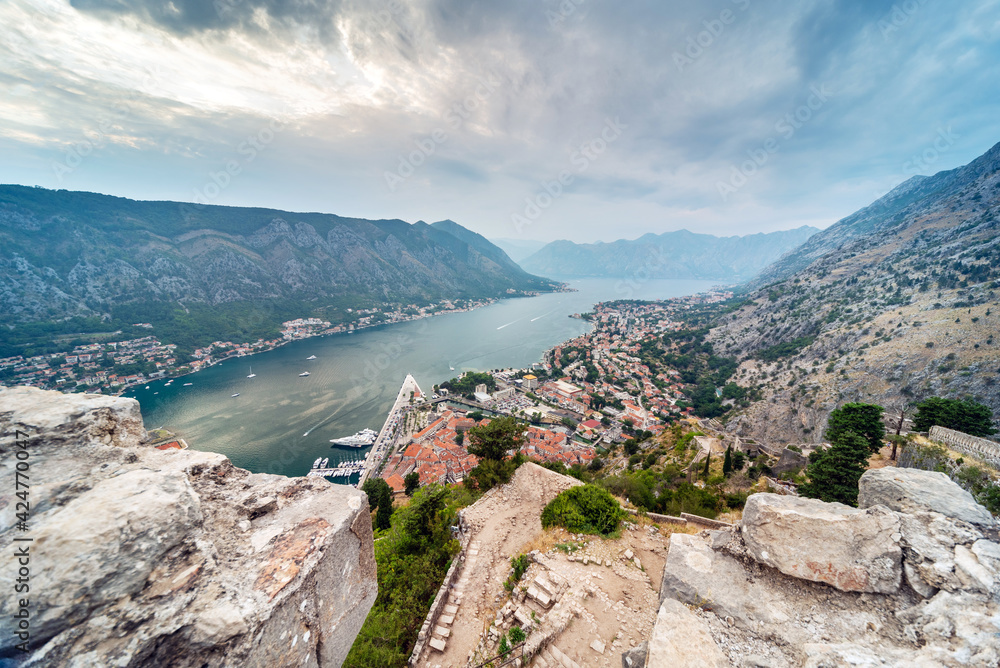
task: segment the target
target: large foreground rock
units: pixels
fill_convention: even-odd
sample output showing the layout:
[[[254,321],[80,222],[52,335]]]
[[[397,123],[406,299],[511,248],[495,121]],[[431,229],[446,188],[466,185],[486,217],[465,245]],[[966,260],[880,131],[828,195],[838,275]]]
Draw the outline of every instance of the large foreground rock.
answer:
[[[729,662],[712,639],[706,624],[684,605],[675,600],[665,599],[661,605],[651,637],[648,643],[646,667],[651,668],[729,668]]]
[[[975,501],[971,494],[960,487],[944,473],[893,467],[867,470],[860,479],[858,501],[859,507],[866,508],[881,505],[905,514],[914,514],[922,512],[934,512],[981,527],[993,527],[996,522],[989,512]]]
[[[31,512],[27,532],[11,524],[12,512],[3,512],[0,547],[10,555],[15,537],[31,537],[31,635],[28,653],[18,652],[11,622],[18,606],[13,596],[0,597],[0,655],[30,666],[90,666],[214,668],[218,666],[335,666],[341,664],[377,595],[369,507],[361,491],[320,480],[255,474],[234,467],[223,455],[190,451],[160,451],[141,445],[145,437],[137,401],[96,395],[68,395],[29,388],[0,389],[0,508],[14,508],[14,430],[27,433]],[[15,560],[0,561],[0,585],[11,592],[17,573]]]
[[[898,516],[884,508],[878,507],[860,510],[836,503],[827,503],[817,500],[771,494],[754,494],[747,500],[740,528],[748,551],[759,562],[794,577],[829,584],[843,591],[890,593],[897,591],[901,583],[902,563],[900,524]]]

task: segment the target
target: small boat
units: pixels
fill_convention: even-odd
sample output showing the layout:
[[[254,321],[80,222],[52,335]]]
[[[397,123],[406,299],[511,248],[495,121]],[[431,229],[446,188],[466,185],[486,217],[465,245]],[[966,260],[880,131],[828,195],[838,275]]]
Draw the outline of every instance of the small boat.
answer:
[[[246,377],[250,379],[256,377],[256,373],[255,375],[252,370],[252,364],[250,367],[250,374]]]
[[[240,393],[235,393],[230,396],[234,398],[240,396]]]
[[[148,385],[146,385],[145,388],[146,389],[148,390],[150,386]]]
[[[310,375],[309,372],[304,372],[299,374],[299,377],[305,377]]]
[[[319,468],[322,460],[322,458],[317,458],[314,463],[312,468]]]
[[[184,383],[183,386],[190,386],[194,384],[190,382],[189,382],[188,383]]]
[[[318,358],[314,355],[309,356],[311,357],[305,358],[308,360],[313,360]]]

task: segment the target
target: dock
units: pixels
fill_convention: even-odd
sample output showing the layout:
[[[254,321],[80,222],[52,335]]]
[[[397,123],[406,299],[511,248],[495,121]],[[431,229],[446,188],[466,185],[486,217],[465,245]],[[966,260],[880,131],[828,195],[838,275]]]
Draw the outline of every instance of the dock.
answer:
[[[402,414],[409,408],[411,393],[423,394],[412,375],[407,374],[400,389],[395,402],[387,417],[385,422],[373,447],[366,458],[366,464],[357,485],[359,489],[369,477],[375,474],[384,460],[398,445]]]

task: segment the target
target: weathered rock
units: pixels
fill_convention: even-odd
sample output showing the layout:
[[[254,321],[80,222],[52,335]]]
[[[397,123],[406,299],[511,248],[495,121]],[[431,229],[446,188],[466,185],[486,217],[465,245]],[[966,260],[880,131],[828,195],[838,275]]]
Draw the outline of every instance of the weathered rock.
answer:
[[[741,524],[741,531],[748,550],[756,560],[794,577],[829,584],[843,591],[890,593],[897,591],[901,582],[902,560],[899,518],[884,508],[854,509],[841,504],[829,504],[817,500],[771,494],[754,494],[747,500]]]
[[[661,605],[651,637],[648,643],[647,661],[646,666],[651,668],[728,668],[730,664],[713,639],[706,624],[685,606],[676,600],[666,599]]]
[[[182,473],[160,473],[148,470],[132,470],[114,478],[103,480],[50,516],[34,533],[32,569],[36,582],[44,583],[43,606],[35,616],[33,630],[35,637],[43,641],[80,622],[94,609],[140,591],[153,569],[165,553],[187,537],[202,521],[199,500]],[[0,600],[0,616],[7,617],[13,598]]]
[[[254,474],[234,467],[223,455],[192,451],[161,451],[141,445],[144,437],[137,401],[96,395],[66,395],[29,388],[0,389],[0,450],[10,452],[15,428],[28,434],[32,487],[32,573],[39,588],[33,604],[32,644],[25,666],[117,666],[128,668],[151,665],[190,668],[233,666],[258,667],[340,665],[377,595],[369,508],[361,492],[321,480]],[[0,507],[11,505],[13,458],[0,458],[0,473],[9,483],[0,486]],[[0,563],[0,583],[11,584],[16,572],[12,559]],[[10,544],[17,527],[0,526],[0,543]],[[0,616],[9,620],[11,598],[0,598]],[[9,652],[14,639],[6,632],[0,640],[0,652]]]
[[[641,668],[645,666],[648,652],[648,643],[644,642],[622,653],[622,668]]]
[[[858,503],[861,508],[883,505],[893,510],[913,515],[922,511],[931,511],[981,527],[993,527],[996,523],[991,514],[974,500],[970,493],[964,490],[943,473],[913,469],[887,467],[866,471],[860,480]]]

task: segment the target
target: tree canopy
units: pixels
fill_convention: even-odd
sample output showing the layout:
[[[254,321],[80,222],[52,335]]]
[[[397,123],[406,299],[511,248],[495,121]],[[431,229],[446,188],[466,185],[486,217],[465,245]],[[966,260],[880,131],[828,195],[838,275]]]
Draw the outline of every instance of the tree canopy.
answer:
[[[370,511],[376,511],[374,521],[375,529],[384,530],[389,528],[393,511],[392,502],[392,492],[387,482],[381,478],[368,478],[362,487],[362,491],[366,493],[369,501]]]
[[[984,437],[997,432],[992,423],[993,416],[990,408],[971,399],[959,400],[932,397],[918,404],[914,420],[914,431],[929,431],[930,427],[936,425],[975,436]]]
[[[481,459],[491,460],[499,462],[505,460],[509,451],[518,451],[524,443],[524,434],[527,429],[527,425],[510,416],[506,416],[491,420],[488,424],[473,427],[467,433],[467,451]]]
[[[851,431],[846,431],[839,434],[829,449],[812,453],[807,471],[809,482],[799,487],[799,492],[802,496],[819,499],[828,502],[838,502],[856,507],[860,478],[866,470],[865,464],[870,453],[870,445],[867,439]]]
[[[851,432],[865,439],[871,453],[877,453],[881,447],[885,434],[885,428],[882,420],[883,408],[879,405],[860,403],[848,403],[833,411],[829,418],[825,437],[832,443],[842,439],[844,433]]]

